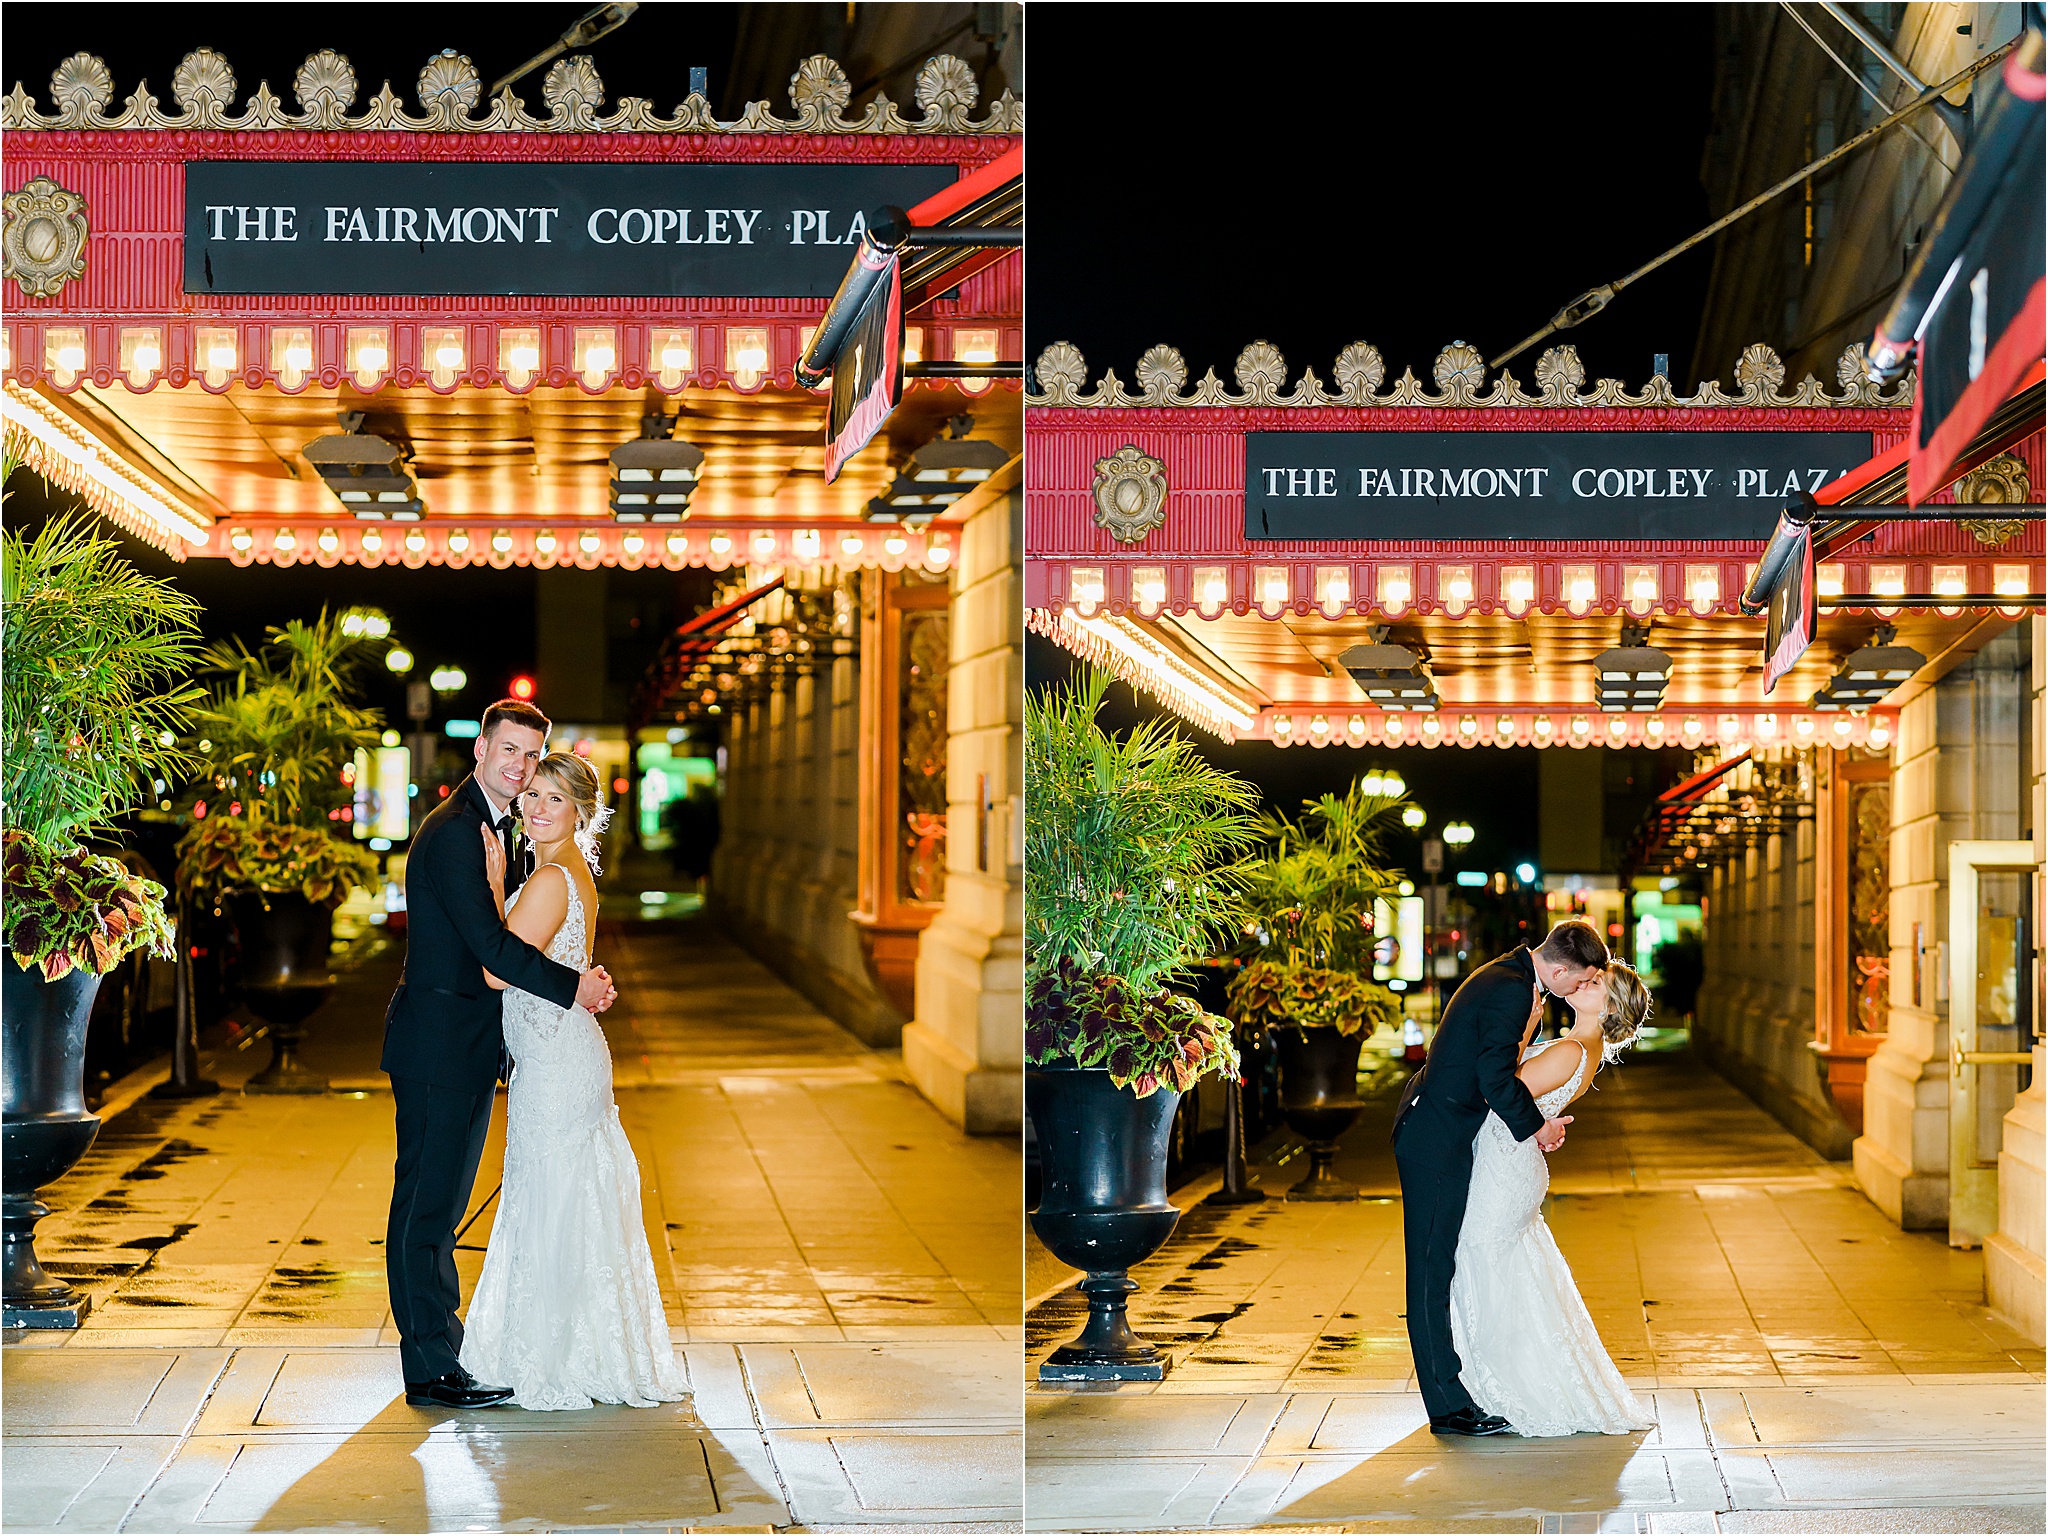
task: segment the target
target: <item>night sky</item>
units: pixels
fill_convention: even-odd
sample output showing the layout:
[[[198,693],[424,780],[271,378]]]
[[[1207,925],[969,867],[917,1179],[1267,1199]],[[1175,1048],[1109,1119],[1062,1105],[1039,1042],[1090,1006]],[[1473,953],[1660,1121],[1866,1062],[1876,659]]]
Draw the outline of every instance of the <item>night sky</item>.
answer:
[[[415,81],[429,57],[446,48],[470,57],[485,86],[538,54],[595,7],[589,3],[453,4],[108,4],[87,9],[54,0],[10,0],[5,21],[5,88],[20,80],[47,110],[48,80],[57,63],[82,49],[101,57],[113,74],[117,107],[145,76],[159,101],[170,106],[170,80],[180,60],[195,47],[211,47],[229,61],[243,99],[263,80],[295,111],[291,82],[307,56],[328,47],[350,59],[359,82],[358,112],[387,79],[409,110],[416,110]],[[737,117],[745,102],[733,90],[730,68],[746,6],[729,3],[645,3],[622,27],[583,49],[598,68],[609,103],[629,94],[647,97],[666,114],[687,95],[691,67],[707,68],[710,99],[721,118]],[[539,111],[543,68],[514,86],[530,111]],[[800,7],[835,23],[845,6],[825,4]],[[772,104],[786,112],[788,103],[778,95]]]
[[[1470,341],[1490,358],[1536,330],[1568,300],[1682,241],[1713,218],[1698,176],[1710,118],[1713,13],[1708,5],[1036,5],[1029,8],[1027,359],[1058,338],[1079,346],[1094,378],[1111,366],[1128,385],[1142,351],[1162,341],[1181,350],[1195,379],[1211,366],[1227,381],[1239,350],[1261,337],[1281,348],[1292,380],[1308,365],[1328,384],[1335,355],[1354,339],[1378,345],[1394,378],[1406,366],[1426,380],[1436,352],[1453,340]],[[1207,758],[1258,781],[1270,805],[1289,810],[1375,766],[1397,765],[1435,827],[1457,816],[1479,829],[1474,851],[1502,867],[1536,855],[1536,749],[1326,750],[1223,743],[1188,726]],[[1712,257],[1704,247],[1627,290],[1602,314],[1510,363],[1527,388],[1542,346],[1574,343],[1593,378],[1610,373],[1640,387],[1661,350],[1681,391],[1694,387],[1691,357]],[[1027,642],[1027,675],[1034,685],[1071,674],[1069,654],[1034,635]],[[1156,710],[1118,684],[1102,720],[1114,727]]]
[[[1468,340],[1491,358],[1536,330],[1570,298],[1627,272],[1712,220],[1698,174],[1710,118],[1713,8],[1705,5],[1115,5],[1054,3],[1029,8],[1027,357],[1060,338],[1078,345],[1095,376],[1111,365],[1128,384],[1139,355],[1158,341],[1179,347],[1195,379],[1211,366],[1227,381],[1239,350],[1260,337],[1279,346],[1294,376],[1311,364],[1327,384],[1335,355],[1354,339],[1377,344],[1393,379],[1406,365],[1426,380],[1435,354],[1452,340]],[[1694,387],[1690,356],[1712,259],[1704,247],[1623,292],[1606,311],[1569,334],[1594,378],[1609,373],[1640,387],[1665,351],[1681,393]],[[1539,347],[1510,364],[1528,388]]]

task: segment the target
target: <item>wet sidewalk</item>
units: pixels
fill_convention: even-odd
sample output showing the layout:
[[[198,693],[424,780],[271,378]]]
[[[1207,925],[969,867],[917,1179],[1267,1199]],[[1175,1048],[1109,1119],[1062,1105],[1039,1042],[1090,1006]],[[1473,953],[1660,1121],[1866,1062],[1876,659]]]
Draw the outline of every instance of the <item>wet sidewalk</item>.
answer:
[[[702,919],[607,928],[599,945],[622,996],[607,1018],[622,1118],[639,1156],[648,1230],[691,1399],[667,1408],[554,1414],[429,1412],[405,1407],[384,1285],[382,1243],[393,1151],[391,1099],[375,1064],[383,1004],[397,975],[395,950],[355,971],[315,1023],[306,1058],[336,1086],[320,1097],[249,1097],[237,1091],[269,1050],[210,1052],[206,1068],[228,1091],[185,1104],[142,1099],[112,1117],[82,1165],[52,1190],[38,1245],[48,1265],[93,1293],[94,1311],[78,1333],[10,1333],[5,1356],[5,1525],[8,1530],[1013,1528],[1019,1516],[1017,1150],[1013,1141],[961,1136],[904,1081],[897,1057],[862,1047]],[[502,1097],[459,1256],[466,1296],[482,1264],[502,1152]]]
[[[1134,1273],[1133,1324],[1174,1356],[1162,1384],[1031,1388],[1027,1398],[1029,1524],[1039,1529],[1304,1527],[1329,1530],[1654,1531],[2043,1530],[2043,1354],[1983,1307],[1981,1255],[1949,1249],[1940,1235],[1898,1232],[1857,1190],[1845,1166],[1825,1162],[1687,1053],[1638,1056],[1578,1104],[1566,1149],[1555,1158],[1548,1218],[1612,1356],[1653,1410],[1659,1428],[1633,1436],[1442,1442],[1428,1432],[1407,1349],[1400,1203],[1388,1139],[1391,1096],[1376,1097],[1337,1164],[1368,1196],[1348,1205],[1268,1202],[1224,1211],[1194,1203],[1218,1183],[1213,1176],[1175,1195],[1187,1212],[1169,1245]],[[1083,1309],[1071,1289],[1052,1290],[1028,1316],[1029,1369],[1078,1329]],[[1258,1180],[1277,1196],[1305,1170],[1299,1142],[1283,1134],[1268,1142]]]

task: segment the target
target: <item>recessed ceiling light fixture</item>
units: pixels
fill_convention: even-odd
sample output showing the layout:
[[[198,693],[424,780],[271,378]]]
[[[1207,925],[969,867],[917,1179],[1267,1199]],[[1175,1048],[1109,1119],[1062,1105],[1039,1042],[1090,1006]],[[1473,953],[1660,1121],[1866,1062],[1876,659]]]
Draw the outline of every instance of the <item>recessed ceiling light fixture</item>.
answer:
[[[610,507],[616,522],[680,522],[685,516],[706,456],[696,445],[671,436],[679,418],[654,413],[642,418],[642,436],[613,450],[611,454]]]

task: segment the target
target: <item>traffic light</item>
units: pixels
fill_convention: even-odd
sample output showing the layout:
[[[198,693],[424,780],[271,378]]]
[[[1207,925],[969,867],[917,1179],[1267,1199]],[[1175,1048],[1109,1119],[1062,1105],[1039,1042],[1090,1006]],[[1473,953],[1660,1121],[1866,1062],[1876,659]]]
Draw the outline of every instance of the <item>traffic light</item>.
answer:
[[[530,702],[534,697],[536,690],[536,684],[530,676],[520,675],[513,678],[509,686],[511,696],[521,701]]]

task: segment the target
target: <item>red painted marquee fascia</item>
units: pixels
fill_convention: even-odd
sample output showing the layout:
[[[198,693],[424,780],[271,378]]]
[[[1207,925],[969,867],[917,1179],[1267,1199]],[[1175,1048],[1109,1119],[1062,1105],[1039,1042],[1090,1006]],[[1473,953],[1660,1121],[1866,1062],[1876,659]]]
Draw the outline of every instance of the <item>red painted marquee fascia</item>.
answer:
[[[1437,589],[1442,565],[1472,566],[1473,598],[1460,612],[1502,612],[1500,572],[1505,565],[1535,566],[1537,612],[1566,612],[1565,566],[1594,566],[1600,596],[1586,611],[1613,614],[1628,610],[1623,587],[1628,566],[1654,569],[1661,595],[1648,612],[1700,612],[1683,599],[1688,566],[1713,568],[1721,597],[1707,612],[1739,613],[1738,600],[1763,540],[1708,540],[1544,545],[1525,541],[1249,541],[1244,537],[1243,438],[1250,431],[1412,431],[1869,430],[1879,452],[1906,438],[1911,414],[1907,407],[1315,407],[1076,408],[1027,406],[1031,472],[1026,492],[1026,606],[1054,610],[1070,604],[1075,569],[1102,572],[1104,612],[1139,612],[1132,577],[1143,568],[1161,572],[1166,584],[1165,611],[1178,615],[1203,612],[1193,581],[1196,568],[1224,569],[1230,593],[1222,611],[1267,615],[1329,613],[1314,601],[1316,571],[1348,566],[1353,599],[1337,613],[1378,613],[1376,567],[1408,565],[1411,598],[1396,611],[1427,614],[1447,608]],[[2034,522],[2003,547],[1989,548],[1956,523],[1901,523],[1883,526],[1842,560],[1844,591],[1868,591],[1873,566],[1904,566],[1907,591],[1931,591],[1934,565],[1964,566],[1973,591],[1990,591],[1995,565],[2041,565],[2043,528]],[[1168,487],[1166,523],[1135,545],[1122,544],[1095,523],[1094,464],[1130,445],[1163,462]],[[1254,573],[1278,567],[1288,570],[1290,599],[1278,608],[1258,601]],[[2036,485],[2043,484],[2043,437],[2037,434],[2015,449]]]
[[[793,391],[802,329],[822,317],[828,298],[576,298],[508,296],[201,296],[182,292],[184,164],[195,159],[602,163],[752,163],[953,165],[969,178],[1019,145],[1017,135],[730,134],[113,131],[10,131],[0,163],[0,191],[13,191],[42,174],[87,199],[86,273],[49,299],[8,295],[9,380],[66,393],[87,382],[103,389],[128,382],[118,366],[122,328],[162,328],[164,370],[141,387],[285,387],[271,363],[270,329],[311,328],[316,363],[299,384],[334,389],[344,380],[345,331],[351,326],[388,325],[391,367],[383,381],[404,388],[512,388],[498,362],[501,329],[539,330],[544,366],[527,386],[585,387],[572,366],[575,328],[610,325],[618,329],[618,370],[604,388],[734,388],[724,361],[724,329],[740,325],[770,328],[772,366],[756,388]],[[953,326],[996,327],[1002,358],[1021,358],[1021,258],[1013,253],[961,284],[959,298],[933,302],[922,312],[928,356],[948,356]],[[674,386],[661,386],[648,354],[652,328],[694,327],[698,366]],[[443,387],[422,364],[421,326],[464,329],[469,366]],[[236,329],[241,367],[216,386],[194,364],[199,326]],[[64,383],[45,364],[45,331],[52,325],[85,329],[89,367]]]

